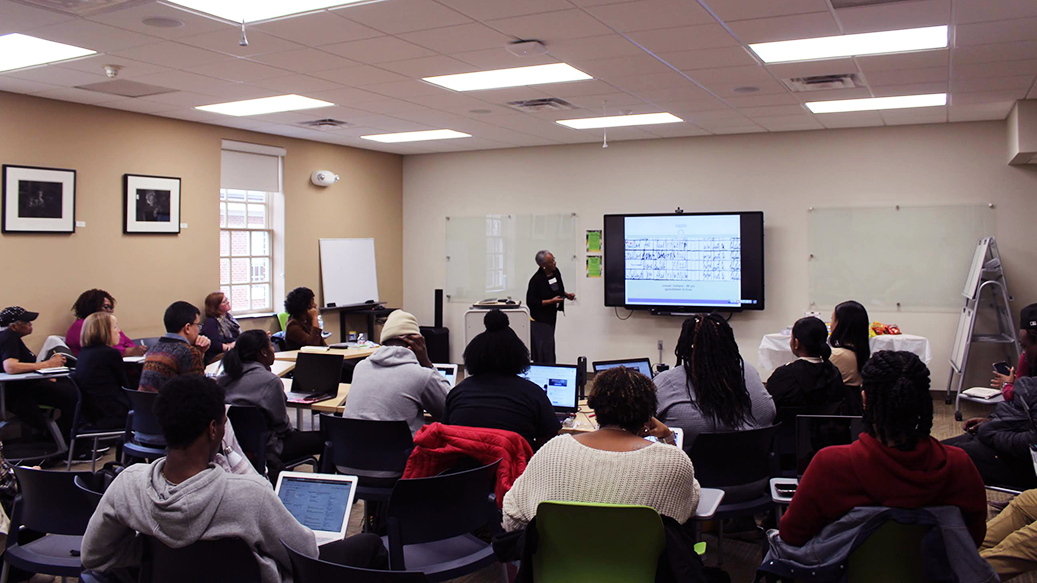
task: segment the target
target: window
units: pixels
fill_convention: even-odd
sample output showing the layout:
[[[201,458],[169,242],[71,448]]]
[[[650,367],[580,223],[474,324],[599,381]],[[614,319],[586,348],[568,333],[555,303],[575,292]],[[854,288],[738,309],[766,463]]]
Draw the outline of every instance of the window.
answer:
[[[227,189],[220,189],[220,290],[230,298],[233,313],[241,315],[252,313],[273,311],[273,287],[272,283],[274,231],[271,227],[271,216],[273,193]]]

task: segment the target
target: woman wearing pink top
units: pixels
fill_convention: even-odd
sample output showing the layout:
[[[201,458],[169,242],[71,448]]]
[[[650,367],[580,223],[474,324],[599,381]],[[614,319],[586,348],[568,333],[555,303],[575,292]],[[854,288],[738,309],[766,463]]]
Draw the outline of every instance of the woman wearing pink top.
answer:
[[[101,311],[113,313],[116,301],[108,292],[98,289],[91,289],[82,293],[78,298],[72,308],[77,318],[66,333],[65,342],[75,355],[79,354],[81,347],[81,332],[85,318],[91,314]],[[141,356],[147,351],[146,347],[137,345],[120,330],[118,343],[113,347],[124,356]]]

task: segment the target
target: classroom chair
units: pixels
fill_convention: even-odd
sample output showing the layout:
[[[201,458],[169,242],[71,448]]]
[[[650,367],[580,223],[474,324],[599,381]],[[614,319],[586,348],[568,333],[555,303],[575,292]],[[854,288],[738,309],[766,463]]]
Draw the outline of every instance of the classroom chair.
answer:
[[[127,426],[123,434],[122,447],[122,463],[126,464],[127,458],[152,460],[165,456],[166,452],[166,446],[162,429],[154,413],[154,403],[159,393],[147,392],[124,388],[123,390],[130,400],[131,408],[127,418]]]
[[[13,470],[19,486],[19,493],[15,499],[6,549],[3,555],[3,569],[0,575],[0,583],[7,583],[11,566],[29,572],[60,576],[63,581],[68,577],[78,577],[83,569],[79,555],[83,536],[97,504],[73,484],[78,475],[90,475],[84,472],[50,471],[14,466]],[[42,537],[31,540],[19,540],[21,527],[36,533],[43,533]]]
[[[695,477],[703,487],[724,489],[725,496],[713,517],[718,520],[718,565],[722,565],[723,519],[750,516],[772,509],[774,504],[769,491],[769,479],[778,475],[777,460],[773,452],[773,442],[781,424],[750,430],[719,433],[704,433],[698,435],[688,453],[695,469]]]
[[[236,538],[228,538],[198,541],[181,548],[170,548],[155,538],[145,536],[144,541],[144,550],[139,583],[182,583],[186,581],[210,581],[224,583],[261,583],[259,567],[250,547],[243,540]]]
[[[890,520],[885,523],[851,554],[848,560],[848,583],[870,583],[880,581],[884,583],[910,583],[927,580],[924,573],[924,559],[921,551],[923,538],[930,528],[915,524],[903,524]]]
[[[534,580],[540,583],[565,583],[571,581],[594,581],[600,583],[654,583],[659,558],[665,549],[665,534],[662,521],[656,509],[647,506],[545,501],[538,505],[536,515],[538,545],[533,557]],[[578,528],[580,536],[573,536],[573,528]]]
[[[236,438],[246,456],[260,475],[266,475],[267,471],[266,462],[266,446],[269,434],[269,430],[265,418],[260,410],[253,406],[246,406],[232,405],[227,412],[227,417],[233,427]],[[318,462],[315,456],[306,456],[297,460],[292,460],[285,464],[285,470],[290,470],[302,465],[311,465],[315,471],[319,468]]]
[[[72,426],[70,432],[66,470],[71,470],[75,446],[77,439],[92,439],[91,456],[91,473],[96,470],[96,460],[99,441],[119,440],[124,434],[125,430],[102,430],[89,427],[81,411],[83,404],[83,395],[73,378],[69,376],[69,380],[75,388],[77,393],[77,401],[74,413]]]
[[[494,492],[498,462],[471,470],[425,478],[398,480],[390,498],[387,510],[387,524],[388,536],[383,538],[389,551],[390,567],[393,571],[414,570],[423,572],[431,582],[446,581],[478,570],[497,562],[492,545],[470,533],[485,528],[490,536],[500,533],[501,516],[496,504]]]
[[[291,316],[286,312],[277,313],[277,317],[282,331],[286,330],[286,325],[288,320]]]
[[[351,583],[428,583],[428,578],[421,571],[387,571],[366,569],[341,565],[302,555],[281,541],[291,559],[294,583],[325,583],[333,581],[339,581]]]
[[[145,346],[149,351],[160,339],[160,337],[144,337],[146,338],[133,339],[133,343]]]

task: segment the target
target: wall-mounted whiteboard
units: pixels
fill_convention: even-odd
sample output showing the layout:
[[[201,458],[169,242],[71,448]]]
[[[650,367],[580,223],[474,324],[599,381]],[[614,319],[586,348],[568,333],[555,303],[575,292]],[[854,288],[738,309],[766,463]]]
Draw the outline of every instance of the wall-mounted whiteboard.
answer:
[[[319,239],[323,306],[346,306],[363,304],[369,301],[379,302],[374,242],[374,238],[359,238],[355,239]]]

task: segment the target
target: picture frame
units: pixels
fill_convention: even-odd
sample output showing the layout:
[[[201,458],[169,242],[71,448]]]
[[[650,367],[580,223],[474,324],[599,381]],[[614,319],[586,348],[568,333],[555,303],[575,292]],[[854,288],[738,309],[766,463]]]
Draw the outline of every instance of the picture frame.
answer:
[[[124,197],[124,210],[123,233],[128,234],[180,234],[181,186],[181,178],[131,174],[123,174]]]
[[[71,234],[75,232],[75,209],[76,171],[72,169],[51,168],[3,164],[2,169],[2,229],[3,233]]]

